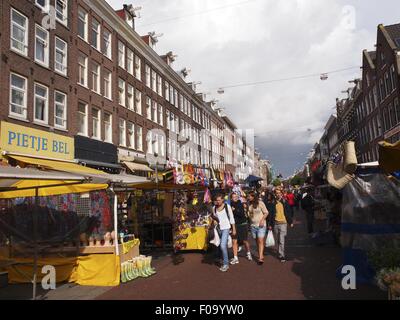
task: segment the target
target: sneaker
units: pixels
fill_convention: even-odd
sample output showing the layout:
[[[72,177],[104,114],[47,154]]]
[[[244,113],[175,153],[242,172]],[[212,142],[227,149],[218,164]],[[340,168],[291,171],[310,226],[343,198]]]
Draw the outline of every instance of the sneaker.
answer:
[[[227,272],[229,268],[229,266],[227,265],[225,265],[220,268],[218,269],[222,272]]]
[[[242,250],[242,246],[239,246],[238,248],[238,252],[239,254]]]
[[[286,258],[281,256],[282,257],[279,257],[280,262],[284,263],[285,262],[287,261]]]
[[[250,261],[254,260],[252,258],[252,256],[250,252],[249,251],[246,256],[246,258]]]
[[[231,259],[230,263],[231,265],[238,264],[239,264],[239,260],[236,256],[236,258]]]

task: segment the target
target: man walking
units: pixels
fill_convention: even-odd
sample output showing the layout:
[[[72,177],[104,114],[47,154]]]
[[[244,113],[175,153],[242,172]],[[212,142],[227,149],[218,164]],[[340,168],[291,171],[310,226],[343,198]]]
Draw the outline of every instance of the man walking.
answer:
[[[303,195],[303,197],[301,201],[301,205],[302,209],[306,212],[307,228],[308,233],[310,236],[313,232],[314,214],[314,200],[312,196],[311,189],[308,189]]]
[[[273,227],[275,235],[278,245],[278,257],[281,262],[286,262],[285,247],[285,238],[287,234],[287,226],[293,227],[293,221],[291,208],[287,202],[283,197],[282,191],[277,190],[275,194],[276,199],[275,210],[275,216],[273,220],[274,225]]]

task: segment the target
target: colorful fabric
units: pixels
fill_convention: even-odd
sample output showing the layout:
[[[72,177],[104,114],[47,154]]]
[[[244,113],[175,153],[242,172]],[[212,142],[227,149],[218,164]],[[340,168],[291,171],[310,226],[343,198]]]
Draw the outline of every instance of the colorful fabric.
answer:
[[[101,191],[95,192],[90,193],[90,217],[95,218],[99,223],[100,221],[100,226],[98,226],[96,231],[101,234],[104,234],[112,229],[112,219],[111,208],[110,204],[109,197],[105,191]]]

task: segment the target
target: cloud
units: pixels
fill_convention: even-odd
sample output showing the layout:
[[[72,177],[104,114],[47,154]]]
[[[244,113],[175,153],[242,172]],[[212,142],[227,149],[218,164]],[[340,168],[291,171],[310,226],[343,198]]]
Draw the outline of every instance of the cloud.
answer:
[[[192,71],[189,80],[202,81],[201,90],[212,93],[209,98],[217,98],[235,123],[242,128],[254,128],[258,138],[257,143],[272,159],[277,159],[277,170],[289,175],[304,158],[294,157],[290,149],[304,148],[306,153],[321,136],[325,123],[334,111],[335,100],[349,85],[347,81],[360,76],[360,69],[355,69],[329,75],[328,81],[321,81],[319,77],[270,83],[263,85],[226,89],[224,95],[220,96],[215,92],[217,88],[231,85],[320,73],[355,66],[361,66],[361,53],[364,48],[372,49],[376,39],[376,27],[379,22],[396,22],[395,7],[400,8],[397,0],[382,1],[336,0],[289,0],[285,1],[267,0],[246,1],[242,0],[217,1],[213,0],[136,0],[134,5],[142,6],[142,18],[137,21],[137,30],[141,35],[153,30],[164,33],[158,45],[157,52],[163,54],[171,50],[178,55],[175,68],[189,67]],[[116,8],[122,7],[123,0],[113,0],[109,3]],[[164,22],[167,18],[184,17]],[[282,158],[290,159],[283,163]],[[204,14],[191,15],[197,12]],[[228,6],[218,10],[213,9]]]

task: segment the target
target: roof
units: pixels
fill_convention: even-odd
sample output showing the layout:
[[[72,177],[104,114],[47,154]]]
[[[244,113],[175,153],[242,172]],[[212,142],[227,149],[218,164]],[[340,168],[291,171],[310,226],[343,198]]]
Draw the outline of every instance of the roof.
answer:
[[[400,24],[394,24],[392,25],[384,26],[389,35],[396,45],[398,47],[400,47]]]
[[[228,116],[224,116],[222,117],[223,119],[231,129],[237,129],[237,127],[233,122]]]

